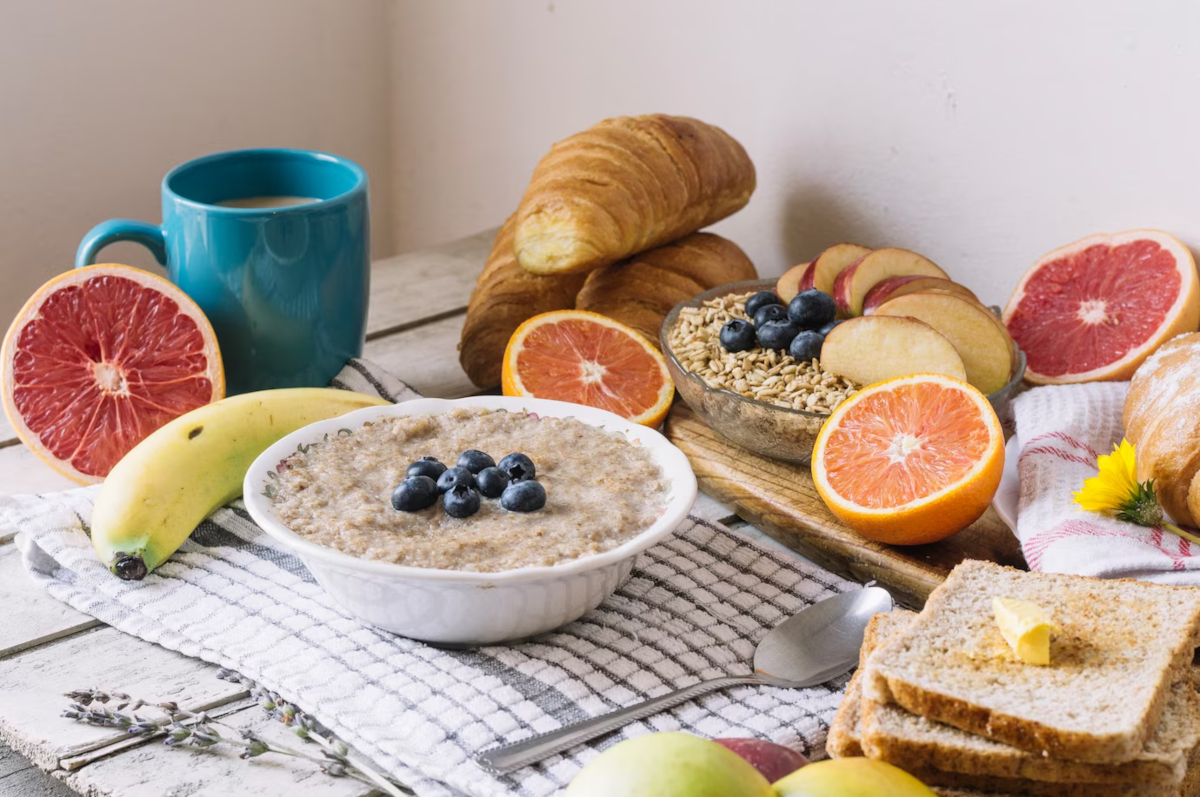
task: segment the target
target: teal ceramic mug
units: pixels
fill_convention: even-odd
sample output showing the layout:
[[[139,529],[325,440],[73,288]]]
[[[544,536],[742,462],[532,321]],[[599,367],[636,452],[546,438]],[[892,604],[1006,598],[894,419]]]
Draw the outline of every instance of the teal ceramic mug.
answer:
[[[144,244],[168,271],[168,277],[195,301],[210,319],[219,340],[229,394],[269,388],[326,385],[350,357],[361,356],[365,337],[370,273],[368,182],[365,170],[349,160],[324,153],[292,149],[251,149],[209,155],[175,167],[162,179],[162,225],[115,218],[97,225],[84,238],[76,254],[76,268],[92,264],[101,248],[120,240]]]

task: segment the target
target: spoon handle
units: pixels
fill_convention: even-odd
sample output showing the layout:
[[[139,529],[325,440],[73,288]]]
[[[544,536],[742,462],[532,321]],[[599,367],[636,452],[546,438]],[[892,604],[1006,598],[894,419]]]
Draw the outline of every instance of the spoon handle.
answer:
[[[516,742],[490,749],[476,756],[476,761],[493,773],[504,774],[605,734],[714,690],[737,685],[752,685],[764,683],[759,676],[728,676],[700,682],[643,702]]]

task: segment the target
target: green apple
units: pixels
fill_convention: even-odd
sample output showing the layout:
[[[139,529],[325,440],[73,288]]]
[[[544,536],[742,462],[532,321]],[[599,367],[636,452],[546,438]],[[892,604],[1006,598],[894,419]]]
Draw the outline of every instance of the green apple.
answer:
[[[681,732],[662,732],[636,737],[618,743],[587,764],[572,781],[566,791],[566,797],[772,797],[772,788],[766,779],[752,766],[735,753],[717,743]]]
[[[910,774],[888,763],[862,757],[850,757],[822,761],[810,764],[777,781],[773,786],[777,797],[936,797],[935,793]]]

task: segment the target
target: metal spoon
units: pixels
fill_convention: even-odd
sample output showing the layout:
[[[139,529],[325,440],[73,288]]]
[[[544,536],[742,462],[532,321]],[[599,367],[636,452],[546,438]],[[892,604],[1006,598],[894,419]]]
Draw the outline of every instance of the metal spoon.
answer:
[[[754,655],[754,673],[747,676],[727,676],[697,683],[641,703],[520,741],[490,749],[476,756],[476,761],[491,772],[503,774],[527,765],[714,690],[737,685],[766,685],[795,688],[814,686],[844,673],[856,664],[867,623],[873,614],[892,610],[893,605],[890,593],[879,587],[868,587],[863,589],[836,595],[804,609],[775,627],[759,644]]]

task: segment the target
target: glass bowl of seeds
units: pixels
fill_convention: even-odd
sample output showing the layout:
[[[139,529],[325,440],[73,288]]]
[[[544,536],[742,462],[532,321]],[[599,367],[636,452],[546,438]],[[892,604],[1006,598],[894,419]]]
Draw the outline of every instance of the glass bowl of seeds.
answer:
[[[855,392],[857,386],[843,378],[823,371],[818,360],[798,362],[785,352],[757,347],[736,353],[726,351],[719,342],[720,329],[731,319],[747,319],[743,309],[745,300],[756,292],[775,289],[775,280],[754,280],[726,284],[674,306],[663,323],[660,339],[671,377],[684,401],[711,428],[738,445],[768,457],[808,465],[819,429],[835,407]]]

